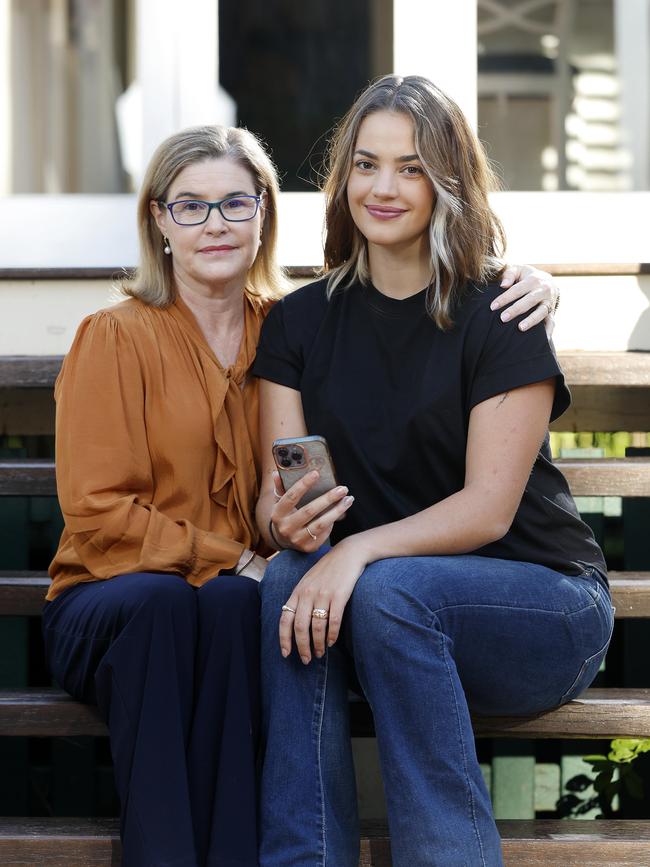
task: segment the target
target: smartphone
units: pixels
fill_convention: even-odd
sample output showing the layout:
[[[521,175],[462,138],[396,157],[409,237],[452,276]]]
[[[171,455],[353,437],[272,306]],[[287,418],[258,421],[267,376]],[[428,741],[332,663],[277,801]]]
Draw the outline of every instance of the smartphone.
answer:
[[[320,436],[306,436],[302,437],[276,439],[273,443],[272,448],[274,460],[281,478],[285,491],[312,470],[318,470],[320,477],[313,487],[309,489],[297,504],[297,508],[300,508],[338,485],[333,463],[326,440]]]

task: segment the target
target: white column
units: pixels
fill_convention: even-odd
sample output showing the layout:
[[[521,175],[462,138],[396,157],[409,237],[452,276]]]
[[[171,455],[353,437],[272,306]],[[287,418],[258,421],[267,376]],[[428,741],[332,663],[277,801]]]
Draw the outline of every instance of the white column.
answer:
[[[123,135],[137,134],[128,127],[135,121],[140,127],[141,140],[138,144],[140,173],[161,139],[186,126],[205,123],[233,123],[235,119],[234,103],[218,88],[218,0],[193,0],[189,3],[180,3],[175,0],[137,0],[137,79],[128,112],[131,121],[122,123]]]
[[[393,15],[394,49],[394,72],[399,75],[417,74],[429,78],[458,103],[475,128],[477,117],[477,9],[476,0],[394,0]]]
[[[11,149],[12,134],[11,119],[11,75],[10,52],[10,0],[0,0],[0,128],[1,132],[0,137],[0,196],[8,195],[12,192],[11,185],[12,160]]]
[[[614,19],[617,62],[621,85],[623,144],[633,156],[632,185],[633,190],[650,190],[650,0],[615,0]]]

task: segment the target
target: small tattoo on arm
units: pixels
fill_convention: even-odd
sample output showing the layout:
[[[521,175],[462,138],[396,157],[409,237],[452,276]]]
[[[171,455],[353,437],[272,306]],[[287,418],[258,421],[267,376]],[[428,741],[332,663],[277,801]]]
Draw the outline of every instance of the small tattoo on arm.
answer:
[[[497,408],[501,406],[507,398],[509,396],[509,392],[505,392],[501,397],[498,404],[497,403]]]

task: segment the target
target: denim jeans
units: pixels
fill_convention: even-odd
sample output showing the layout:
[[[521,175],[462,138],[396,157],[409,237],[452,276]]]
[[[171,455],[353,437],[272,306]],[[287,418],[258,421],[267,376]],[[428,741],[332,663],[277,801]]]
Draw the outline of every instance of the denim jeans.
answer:
[[[472,556],[393,558],[372,563],[363,573],[347,606],[340,640],[323,657],[303,666],[295,650],[284,660],[278,642],[279,610],[300,578],[327,549],[310,556],[287,550],[271,561],[262,583],[262,691],[265,756],[262,779],[260,867],[358,867],[359,837],[348,715],[348,680],[350,660],[373,712],[386,799],[394,867],[499,867],[502,863],[500,842],[476,755],[469,711],[485,715],[526,715],[549,709],[573,698],[592,682],[605,654],[613,627],[613,610],[605,581],[590,568],[578,577],[569,577],[539,565]]]

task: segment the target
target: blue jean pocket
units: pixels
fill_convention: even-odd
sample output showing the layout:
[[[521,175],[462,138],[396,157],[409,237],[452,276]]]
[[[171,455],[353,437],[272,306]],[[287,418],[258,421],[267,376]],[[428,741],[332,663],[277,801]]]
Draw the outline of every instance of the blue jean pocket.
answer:
[[[599,670],[608,648],[609,640],[608,643],[597,653],[585,660],[581,667],[579,672],[570,688],[564,693],[559,703],[561,705],[575,698],[591,684]]]

